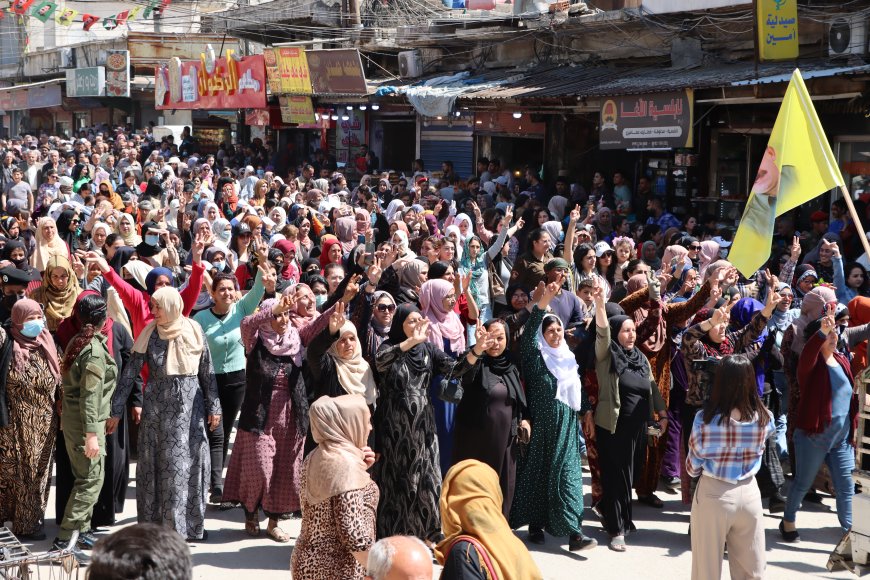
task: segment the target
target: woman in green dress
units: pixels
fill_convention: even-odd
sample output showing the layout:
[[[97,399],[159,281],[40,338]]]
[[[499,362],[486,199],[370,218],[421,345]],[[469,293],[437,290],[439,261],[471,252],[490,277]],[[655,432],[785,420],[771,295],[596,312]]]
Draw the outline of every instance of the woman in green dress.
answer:
[[[582,534],[583,494],[579,434],[577,412],[581,410],[582,391],[576,361],[565,340],[562,324],[556,316],[546,313],[547,306],[560,289],[563,280],[556,280],[547,286],[530,316],[522,338],[520,352],[532,429],[527,455],[518,462],[516,490],[510,520],[512,529],[529,524],[529,542],[537,544],[545,543],[544,530],[556,537],[569,536],[569,550],[576,551],[594,548],[598,542]]]

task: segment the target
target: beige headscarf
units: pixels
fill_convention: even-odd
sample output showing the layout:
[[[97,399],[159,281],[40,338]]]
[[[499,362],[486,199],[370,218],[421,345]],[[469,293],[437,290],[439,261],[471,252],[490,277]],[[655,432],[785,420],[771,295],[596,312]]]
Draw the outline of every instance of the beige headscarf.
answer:
[[[303,491],[309,503],[315,505],[341,493],[364,488],[372,481],[366,469],[362,449],[366,444],[370,426],[370,413],[364,398],[358,395],[345,395],[337,397],[322,396],[310,406],[309,417],[312,436],[318,446],[307,459],[308,463],[306,487]]]
[[[33,267],[40,273],[44,272],[50,258],[56,255],[65,257],[69,257],[69,250],[64,242],[58,235],[56,229],[56,221],[49,217],[43,217],[38,222],[36,232],[36,247],[31,259]],[[42,230],[45,224],[51,224],[55,226],[55,233],[51,239],[44,238]]]
[[[74,270],[68,259],[63,255],[52,255],[46,263],[46,270],[42,285],[33,293],[33,298],[43,306],[48,329],[52,332],[56,331],[61,322],[72,315],[76,299],[81,292],[80,285]],[[51,280],[51,272],[57,268],[64,269],[68,275],[66,286],[61,288],[55,287]]]
[[[377,395],[376,387],[373,374],[369,364],[362,356],[362,350],[355,325],[349,321],[345,321],[338,333],[339,339],[347,333],[351,333],[356,337],[355,346],[352,356],[348,359],[343,359],[339,356],[337,348],[338,340],[332,343],[327,352],[334,360],[339,382],[343,389],[349,394],[364,395],[367,405],[374,405]]]
[[[125,245],[134,247],[141,243],[142,241],[141,237],[136,233],[136,222],[132,215],[124,213],[122,213],[119,218],[117,228],[117,233],[122,236]],[[121,232],[120,225],[121,221],[129,221],[131,228],[130,233],[125,235]]]
[[[183,301],[178,291],[171,287],[165,287],[158,290],[151,296],[151,300],[165,313],[165,317],[169,322],[159,325],[154,320],[146,326],[134,343],[133,352],[143,354],[147,351],[150,338],[156,328],[160,338],[168,342],[165,374],[176,376],[192,376],[198,374],[201,355],[204,349],[203,332],[198,323],[182,315]]]

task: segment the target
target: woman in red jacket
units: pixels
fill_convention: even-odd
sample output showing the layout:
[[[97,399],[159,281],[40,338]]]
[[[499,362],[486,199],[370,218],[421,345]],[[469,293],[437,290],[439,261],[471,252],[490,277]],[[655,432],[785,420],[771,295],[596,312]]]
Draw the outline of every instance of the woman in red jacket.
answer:
[[[800,396],[794,440],[796,460],[796,472],[779,531],[787,543],[801,540],[795,524],[797,510],[823,462],[828,465],[835,489],[838,518],[843,531],[848,532],[852,523],[852,501],[854,490],[851,474],[855,464],[855,458],[851,443],[857,417],[857,397],[854,390],[849,360],[837,350],[838,335],[834,314],[835,307],[829,303],[822,318],[807,325],[805,332],[806,344],[799,358],[798,369]]]

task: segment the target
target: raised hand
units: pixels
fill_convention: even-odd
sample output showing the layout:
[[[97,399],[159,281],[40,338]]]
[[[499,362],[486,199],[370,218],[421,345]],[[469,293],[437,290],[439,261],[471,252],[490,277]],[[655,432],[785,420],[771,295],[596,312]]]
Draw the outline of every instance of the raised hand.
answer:
[[[518,219],[516,223],[516,227],[517,231],[522,230],[524,227],[525,223],[523,218],[522,217]]]
[[[428,319],[423,318],[417,323],[412,332],[411,338],[415,345],[425,343],[428,337],[428,333],[429,323]]]
[[[381,265],[381,259],[376,254],[373,259],[372,263],[366,270],[366,276],[369,282],[372,286],[376,287],[379,282],[381,276],[383,272]]]
[[[100,269],[103,273],[107,272],[110,268],[107,261],[95,251],[89,251],[84,254],[85,261],[88,263],[97,263]]]
[[[464,273],[466,274],[459,273],[457,277],[460,285],[460,289],[464,292],[470,291],[471,272]]]
[[[715,309],[711,317],[711,322],[712,326],[717,326],[721,324],[726,323],[730,320],[730,314],[729,309],[725,306]]]
[[[821,319],[821,332],[826,336],[833,330],[836,324],[835,318],[833,314],[828,314]]]
[[[343,312],[343,305],[353,300],[357,295],[359,291],[359,282],[362,275],[356,274],[351,277],[351,278],[344,292],[342,299],[341,306]]]
[[[345,321],[345,306],[344,302],[339,302],[331,315],[329,319],[329,331],[331,335],[335,335],[339,332]]]
[[[295,294],[291,293],[290,294],[282,295],[281,299],[276,301],[272,308],[272,312],[275,317],[295,309],[296,305],[296,299]]]
[[[74,272],[76,277],[80,279],[84,278],[86,269],[84,265],[77,254],[72,254],[72,264]]]
[[[197,233],[193,244],[191,248],[191,252],[192,260],[194,264],[198,264],[201,262],[202,256],[208,240],[207,236],[206,236],[201,233]]]
[[[531,303],[537,303],[541,298],[544,294],[546,285],[542,280],[533,291],[531,295]]]
[[[793,242],[791,246],[790,253],[790,257],[791,261],[797,262],[800,257],[802,249],[800,242],[800,236],[796,235],[793,238]]]
[[[774,290],[776,288],[770,288],[767,294],[765,305],[763,312],[765,316],[770,317],[777,305],[782,302],[782,298],[780,294]]]
[[[258,270],[261,274],[263,284],[268,292],[274,292],[277,281],[277,274],[268,262],[261,262],[258,266]]]
[[[475,328],[475,340],[476,346],[483,346],[488,337],[488,333],[483,324],[478,323]],[[482,352],[486,348],[481,348],[480,351]]]
[[[569,217],[570,223],[575,223],[580,220],[581,214],[581,206],[578,204],[576,204],[574,209],[570,211]]]

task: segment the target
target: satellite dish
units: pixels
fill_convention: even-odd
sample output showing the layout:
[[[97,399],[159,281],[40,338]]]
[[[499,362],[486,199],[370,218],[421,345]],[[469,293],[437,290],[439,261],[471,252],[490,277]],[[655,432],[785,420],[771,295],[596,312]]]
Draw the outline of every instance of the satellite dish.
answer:
[[[829,43],[832,54],[842,54],[847,52],[851,42],[851,27],[849,22],[842,18],[837,18],[831,25],[829,32]]]

